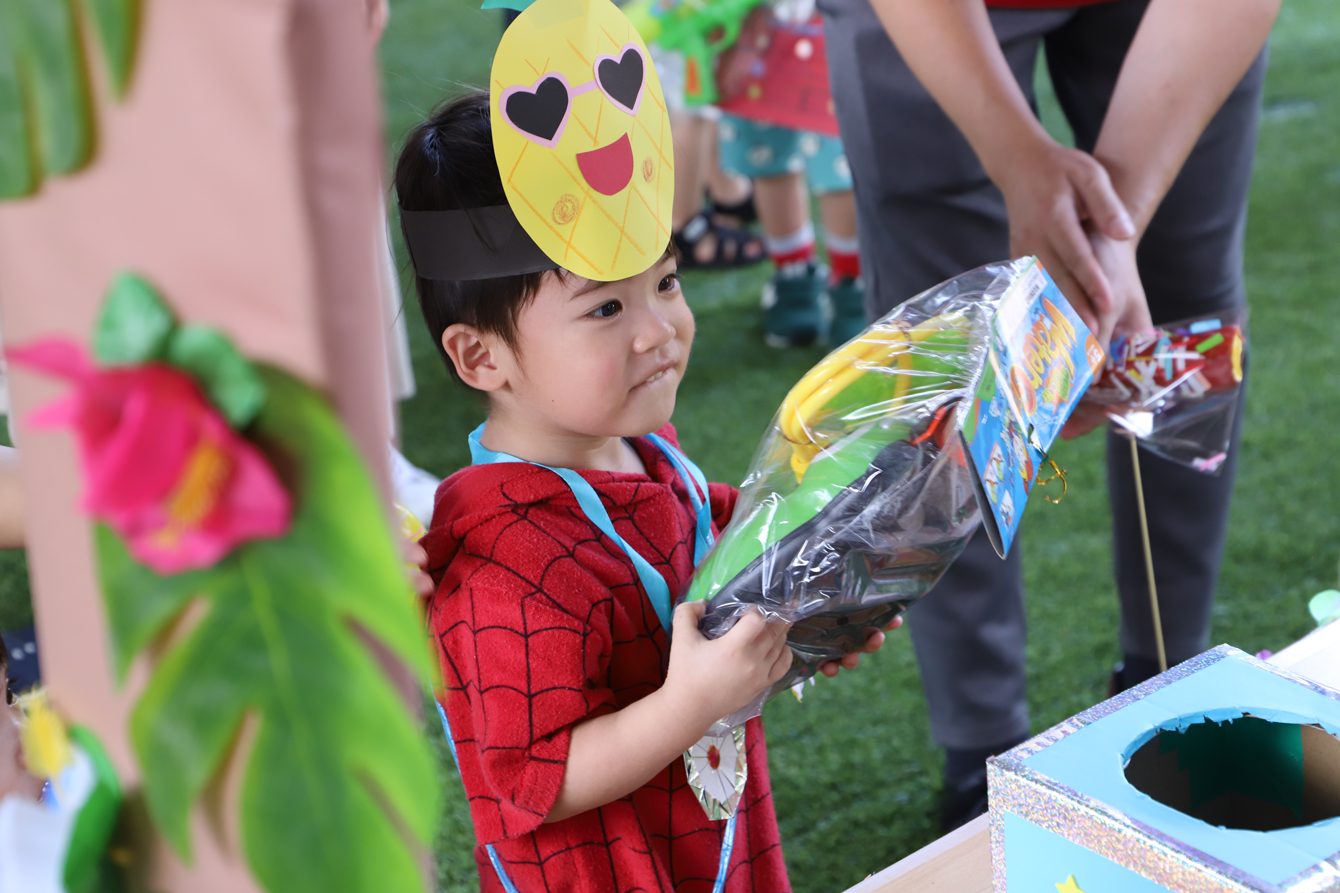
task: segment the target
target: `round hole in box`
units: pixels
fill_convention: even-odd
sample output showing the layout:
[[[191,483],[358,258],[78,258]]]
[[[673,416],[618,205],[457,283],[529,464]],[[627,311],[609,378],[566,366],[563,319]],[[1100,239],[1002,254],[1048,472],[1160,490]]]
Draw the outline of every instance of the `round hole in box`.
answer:
[[[1127,780],[1140,791],[1168,807],[1211,824],[1229,828],[1270,831],[1303,826],[1340,816],[1340,740],[1315,725],[1272,721],[1249,715],[1222,722],[1202,718],[1161,729],[1132,754],[1124,772]]]

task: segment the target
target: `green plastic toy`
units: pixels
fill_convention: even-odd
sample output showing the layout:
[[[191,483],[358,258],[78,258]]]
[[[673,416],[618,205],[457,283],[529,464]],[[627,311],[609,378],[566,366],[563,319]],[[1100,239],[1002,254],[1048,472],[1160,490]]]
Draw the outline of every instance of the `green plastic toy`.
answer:
[[[791,671],[768,692],[769,696],[813,674],[822,663],[861,649],[870,633],[883,628],[931,587],[963,549],[982,517],[962,436],[987,359],[990,326],[997,306],[1012,284],[1030,268],[1027,261],[988,265],[956,277],[910,300],[819,363],[788,394],[761,443],[746,477],[732,522],[695,575],[686,598],[710,603],[700,628],[711,638],[724,634],[745,611],[757,608],[792,625],[787,639],[795,657]],[[718,723],[718,729],[734,726],[757,713],[766,697]]]
[[[717,57],[737,42],[744,21],[751,11],[762,4],[765,0],[638,0],[622,8],[645,41],[682,54],[685,60],[684,100],[687,106],[713,105],[719,100],[715,72]]]

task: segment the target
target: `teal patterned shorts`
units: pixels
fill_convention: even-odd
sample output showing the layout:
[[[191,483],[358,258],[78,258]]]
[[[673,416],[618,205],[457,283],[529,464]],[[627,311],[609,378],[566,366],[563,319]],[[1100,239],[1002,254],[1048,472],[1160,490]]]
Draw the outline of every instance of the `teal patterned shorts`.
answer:
[[[799,131],[723,114],[718,125],[721,165],[725,170],[751,178],[768,177],[797,172],[805,173],[812,193],[819,194],[852,190],[851,174],[840,139],[812,132]]]

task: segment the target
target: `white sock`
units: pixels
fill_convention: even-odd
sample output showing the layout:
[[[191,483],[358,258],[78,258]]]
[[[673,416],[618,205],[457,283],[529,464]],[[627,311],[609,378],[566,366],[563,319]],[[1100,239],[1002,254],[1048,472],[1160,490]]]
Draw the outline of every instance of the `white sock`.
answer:
[[[775,256],[792,254],[814,244],[815,232],[812,224],[807,222],[801,228],[790,234],[776,238],[769,237],[765,235],[764,240],[769,256]]]

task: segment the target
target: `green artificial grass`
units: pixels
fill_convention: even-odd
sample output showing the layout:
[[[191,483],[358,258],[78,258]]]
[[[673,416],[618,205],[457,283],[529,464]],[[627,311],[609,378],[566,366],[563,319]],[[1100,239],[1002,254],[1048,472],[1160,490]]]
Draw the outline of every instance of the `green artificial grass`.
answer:
[[[1331,272],[1340,238],[1340,111],[1333,85],[1340,80],[1340,11],[1331,0],[1290,0],[1275,29],[1250,214],[1247,261],[1251,316],[1252,374],[1236,495],[1211,642],[1229,642],[1247,651],[1280,648],[1308,631],[1307,598],[1335,584],[1340,553],[1340,464],[1335,460],[1340,401],[1335,368],[1340,331]],[[779,697],[766,710],[773,785],[791,877],[798,893],[839,891],[934,839],[939,756],[930,740],[917,671],[906,635],[894,633],[883,650],[837,681],[820,679],[801,703]],[[1028,591],[1030,702],[1038,731],[1100,700],[1116,656],[1117,611],[1110,571],[1110,525],[1099,437],[1058,445],[1055,458],[1069,473],[1069,493],[1061,505],[1032,501],[1022,542]],[[762,346],[757,296],[769,271],[762,267],[742,272],[685,275],[684,287],[698,319],[698,340],[675,418],[685,447],[713,479],[739,481],[759,437],[788,386],[822,355],[820,351],[775,352]],[[396,0],[382,50],[389,166],[405,132],[441,100],[464,85],[483,85],[501,27],[500,15],[460,0]],[[414,462],[442,474],[468,462],[464,436],[482,417],[482,405],[449,380],[422,326],[403,250],[399,254],[419,393],[402,406],[405,452]],[[466,800],[442,745],[447,807],[436,856],[442,890],[452,893],[477,889]],[[30,615],[22,556],[0,555],[0,629],[26,621]],[[1044,119],[1053,127],[1059,117],[1044,91]]]

